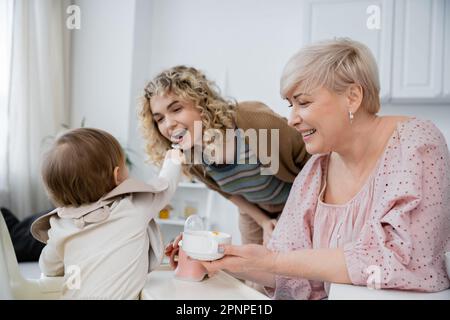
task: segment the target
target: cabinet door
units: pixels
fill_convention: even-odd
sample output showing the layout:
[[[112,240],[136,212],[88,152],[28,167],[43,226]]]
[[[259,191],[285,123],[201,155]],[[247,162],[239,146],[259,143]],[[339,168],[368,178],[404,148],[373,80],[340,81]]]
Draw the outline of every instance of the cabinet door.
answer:
[[[393,1],[389,0],[371,0],[367,1],[363,0],[308,0],[304,9],[305,29],[304,39],[308,43],[339,37],[348,37],[354,40],[360,41],[369,47],[377,60],[380,76],[381,93],[380,94],[382,101],[386,101],[389,97],[390,92],[392,39],[393,29]],[[378,28],[372,28],[368,22],[374,14],[378,14],[380,23]]]
[[[395,24],[393,68],[393,86],[392,95],[393,101],[416,101],[438,102],[443,99],[444,61],[444,34],[445,0],[433,0],[429,1],[417,0],[396,0],[395,5]]]
[[[444,23],[444,42],[445,40],[444,59],[444,80],[443,88],[444,98],[446,101],[450,101],[450,0],[446,0],[444,6],[445,6]]]

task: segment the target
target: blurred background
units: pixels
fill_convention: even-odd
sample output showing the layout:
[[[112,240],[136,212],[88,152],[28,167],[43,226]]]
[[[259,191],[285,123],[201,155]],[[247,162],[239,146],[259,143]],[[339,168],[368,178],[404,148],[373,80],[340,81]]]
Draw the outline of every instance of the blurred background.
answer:
[[[287,104],[279,96],[279,79],[283,67],[291,55],[306,44],[320,40],[344,36],[363,42],[370,47],[378,62],[381,82],[382,114],[404,114],[432,120],[450,142],[450,0],[226,0],[11,0],[0,0],[0,205],[9,207],[21,218],[50,207],[39,178],[39,160],[47,142],[65,127],[89,126],[104,129],[115,135],[127,150],[132,163],[131,174],[143,180],[150,180],[158,171],[147,163],[138,126],[137,105],[146,82],[163,69],[179,64],[186,64],[200,69],[216,82],[224,95],[239,100],[260,100],[284,116],[288,116]],[[195,212],[206,217],[209,227],[232,233],[234,243],[240,243],[237,208],[220,196],[197,185],[186,184],[182,185],[172,204],[173,209],[163,218],[166,240],[181,229],[183,215]]]

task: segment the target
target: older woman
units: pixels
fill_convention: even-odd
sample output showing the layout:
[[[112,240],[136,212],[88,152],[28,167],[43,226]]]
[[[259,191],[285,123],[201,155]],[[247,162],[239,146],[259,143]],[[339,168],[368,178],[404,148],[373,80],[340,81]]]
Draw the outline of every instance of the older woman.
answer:
[[[207,79],[202,72],[194,68],[183,66],[176,66],[162,72],[147,84],[141,112],[141,120],[147,143],[147,153],[153,163],[160,164],[166,153],[171,147],[180,147],[189,158],[184,170],[205,183],[207,187],[218,192],[238,206],[240,212],[239,223],[243,243],[265,244],[270,237],[276,221],[284,206],[295,178],[309,158],[300,134],[288,125],[287,121],[262,103],[254,101],[236,103],[225,99],[220,95],[213,82]]]
[[[432,292],[449,288],[449,281],[445,270],[444,253],[450,250],[450,165],[449,152],[442,134],[431,122],[402,116],[379,116],[379,83],[376,62],[367,47],[360,43],[346,39],[340,39],[312,45],[301,50],[286,64],[281,81],[281,94],[289,101],[292,108],[290,124],[302,134],[308,152],[314,154],[295,181],[286,205],[267,248],[254,245],[224,247],[226,257],[219,261],[203,263],[211,273],[219,269],[226,269],[244,278],[250,278],[266,286],[275,299],[319,299],[327,296],[329,282]]]

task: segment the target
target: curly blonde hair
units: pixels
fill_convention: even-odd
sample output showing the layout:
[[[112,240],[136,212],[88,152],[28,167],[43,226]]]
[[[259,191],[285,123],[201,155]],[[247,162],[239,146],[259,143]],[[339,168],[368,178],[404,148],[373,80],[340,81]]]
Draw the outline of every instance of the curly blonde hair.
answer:
[[[146,152],[151,163],[161,167],[166,153],[171,147],[171,142],[160,133],[156,124],[153,118],[150,101],[153,96],[159,96],[167,94],[171,94],[176,96],[183,100],[193,103],[200,112],[201,116],[203,130],[215,129],[223,132],[227,129],[234,128],[234,122],[236,101],[228,100],[222,97],[219,89],[214,82],[208,80],[202,72],[192,67],[181,65],[163,71],[147,84],[145,88],[145,94],[141,99],[139,116],[143,136],[146,141]],[[203,137],[203,142],[207,145],[209,141]]]

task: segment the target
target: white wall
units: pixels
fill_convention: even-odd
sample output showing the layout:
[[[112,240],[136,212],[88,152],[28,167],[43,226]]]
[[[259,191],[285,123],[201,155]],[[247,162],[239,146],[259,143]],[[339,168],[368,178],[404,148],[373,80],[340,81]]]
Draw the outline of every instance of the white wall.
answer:
[[[147,157],[144,151],[145,143],[141,137],[141,132],[139,126],[138,111],[139,113],[139,101],[143,94],[143,89],[146,83],[150,78],[150,74],[149,70],[151,58],[152,46],[151,35],[150,31],[153,27],[152,20],[152,1],[144,0],[135,0],[135,18],[133,46],[132,77],[130,87],[130,103],[128,137],[127,145],[132,152],[129,153],[132,162],[136,164],[132,169],[132,174],[144,180],[149,180],[157,173],[157,169],[149,165],[143,163]]]
[[[151,36],[152,46],[150,73],[155,74],[162,69],[178,64],[186,64],[194,66],[206,72],[222,89],[223,93],[239,100],[261,100],[280,112],[285,112],[286,103],[281,100],[278,93],[280,73],[284,63],[301,45],[301,22],[299,18],[301,11],[301,1],[295,0],[268,1],[248,0],[244,1],[236,0],[199,0],[193,1],[169,0],[167,1],[154,1]]]
[[[417,117],[423,119],[431,120],[440,130],[443,134],[447,142],[448,147],[449,146],[450,140],[450,105],[446,104],[433,104],[425,105],[421,104],[407,105],[398,105],[386,104],[381,107],[380,115],[405,115]]]
[[[116,136],[121,143],[126,143],[128,135],[130,102],[130,86],[132,74],[132,67],[135,1],[131,0],[76,0],[73,2],[81,8],[81,29],[72,31],[71,126],[75,127],[80,126],[82,117],[86,117],[86,126],[95,127],[107,130]]]

